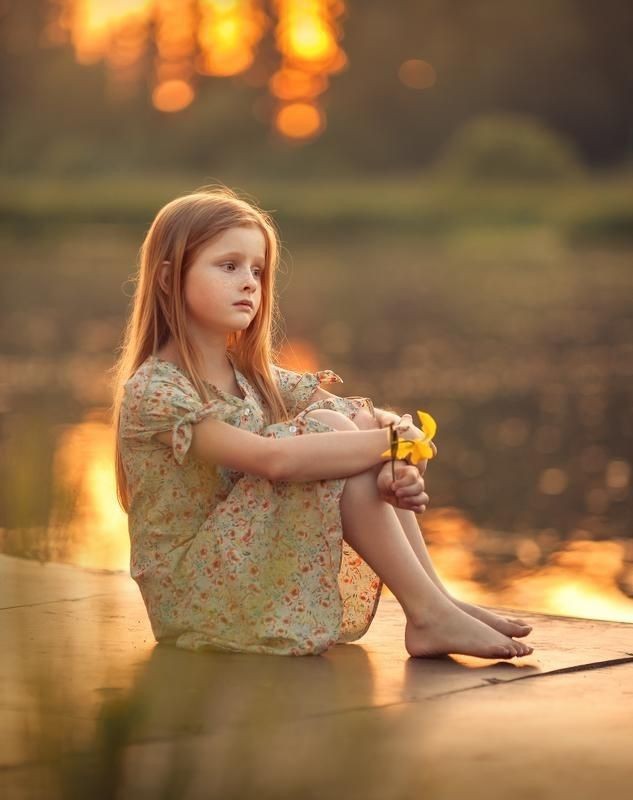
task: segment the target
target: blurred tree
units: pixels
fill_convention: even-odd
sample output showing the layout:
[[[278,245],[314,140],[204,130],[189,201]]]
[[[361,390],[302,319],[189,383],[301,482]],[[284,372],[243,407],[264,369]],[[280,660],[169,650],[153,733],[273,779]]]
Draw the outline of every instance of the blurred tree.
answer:
[[[333,77],[324,100],[328,126],[320,138],[300,147],[288,144],[270,132],[270,103],[265,86],[256,89],[241,78],[219,79],[200,78],[198,96],[192,107],[171,116],[152,108],[147,85],[127,99],[116,102],[108,93],[104,65],[82,66],[75,63],[71,47],[43,46],[42,33],[49,11],[49,0],[3,0],[0,4],[0,99],[5,123],[0,134],[0,171],[18,173],[96,173],[137,169],[210,171],[230,168],[264,176],[406,171],[432,163],[450,135],[469,119],[484,114],[504,112],[532,115],[575,142],[584,159],[595,166],[615,164],[633,155],[633,6],[629,0],[533,0],[529,3],[512,0],[404,0],[387,5],[381,0],[349,0],[342,44],[350,61],[347,70]],[[423,59],[433,66],[438,80],[426,89],[413,89],[403,84],[397,72],[407,59]],[[274,52],[268,42],[261,58],[275,67]]]
[[[471,180],[550,181],[573,178],[581,173],[581,164],[573,144],[564,137],[550,130],[538,120],[525,115],[509,114],[498,114],[479,117],[465,124],[448,142],[437,163],[438,173],[454,178]]]

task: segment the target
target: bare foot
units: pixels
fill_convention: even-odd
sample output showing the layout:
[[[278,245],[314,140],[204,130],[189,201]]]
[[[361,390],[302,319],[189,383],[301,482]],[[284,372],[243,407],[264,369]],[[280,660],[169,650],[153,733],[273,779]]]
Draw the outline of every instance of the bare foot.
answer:
[[[526,636],[531,632],[532,627],[522,619],[502,617],[494,613],[479,606],[463,601],[458,600],[454,598],[450,598],[457,607],[479,620],[485,623],[496,630],[510,637],[516,637],[518,638]]]
[[[431,614],[426,622],[417,623],[407,620],[405,631],[405,646],[408,653],[415,657],[435,657],[450,654],[462,654],[488,658],[511,658],[530,654],[534,648],[506,636],[452,604],[447,606],[442,605]]]

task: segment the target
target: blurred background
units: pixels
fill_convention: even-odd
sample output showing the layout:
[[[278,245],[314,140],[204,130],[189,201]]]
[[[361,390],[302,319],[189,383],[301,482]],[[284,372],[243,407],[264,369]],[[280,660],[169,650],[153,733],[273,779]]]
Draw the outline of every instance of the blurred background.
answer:
[[[296,370],[332,369],[345,379],[340,394],[370,396],[376,405],[411,413],[424,408],[438,421],[438,458],[429,463],[425,481],[432,503],[419,520],[433,558],[446,585],[462,599],[560,614],[633,622],[633,419],[633,9],[627,0],[479,0],[347,0],[0,0],[0,90],[3,112],[0,144],[2,275],[0,302],[0,551],[27,558],[118,570],[128,568],[127,522],[114,494],[109,376],[130,306],[140,244],[158,209],[176,196],[215,181],[228,184],[275,215],[284,246],[278,287],[285,326],[279,341],[283,365]]]

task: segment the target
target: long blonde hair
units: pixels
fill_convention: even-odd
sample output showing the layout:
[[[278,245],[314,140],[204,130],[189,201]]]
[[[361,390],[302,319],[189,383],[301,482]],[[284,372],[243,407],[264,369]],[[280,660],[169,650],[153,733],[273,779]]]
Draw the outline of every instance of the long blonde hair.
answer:
[[[198,356],[187,334],[183,291],[185,275],[202,247],[219,234],[233,227],[256,226],[263,232],[266,242],[265,268],[263,272],[261,304],[257,314],[247,329],[227,334],[227,347],[237,367],[260,392],[268,407],[268,415],[271,423],[288,419],[288,414],[272,374],[271,365],[276,364],[277,355],[273,348],[273,340],[280,328],[280,316],[275,293],[275,274],[279,265],[280,243],[274,220],[252,201],[240,198],[235,191],[221,184],[203,187],[169,202],[158,212],[142,244],[132,308],[118,357],[112,370],[113,400],[111,416],[115,432],[115,469],[118,502],[126,512],[129,508],[130,497],[119,445],[120,414],[125,384],[147,358],[156,353],[171,337],[175,343],[183,366],[203,402],[211,400],[208,386],[203,379]],[[159,282],[160,270],[164,260],[172,264],[170,291],[166,293]]]

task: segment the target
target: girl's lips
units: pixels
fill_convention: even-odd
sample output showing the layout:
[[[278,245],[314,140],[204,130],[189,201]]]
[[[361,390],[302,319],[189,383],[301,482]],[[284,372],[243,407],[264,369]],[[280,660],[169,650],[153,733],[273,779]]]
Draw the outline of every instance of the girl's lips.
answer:
[[[238,303],[233,304],[238,307],[245,308],[252,310],[252,305],[248,303],[242,302]]]

